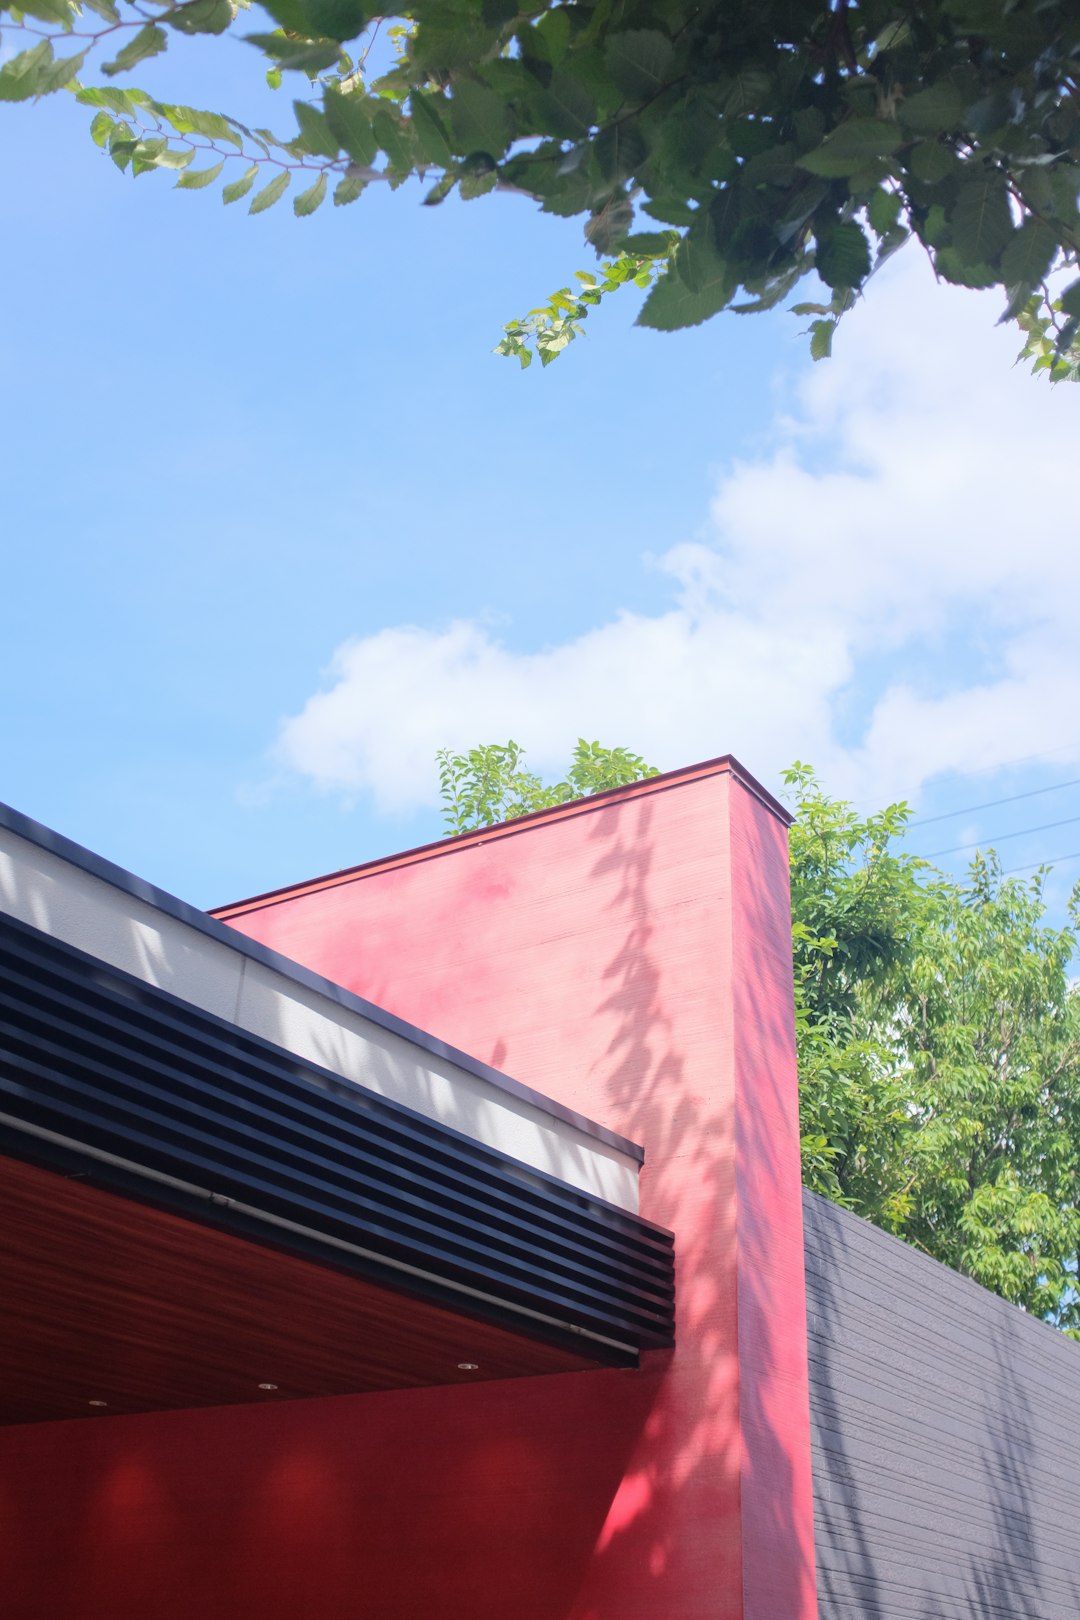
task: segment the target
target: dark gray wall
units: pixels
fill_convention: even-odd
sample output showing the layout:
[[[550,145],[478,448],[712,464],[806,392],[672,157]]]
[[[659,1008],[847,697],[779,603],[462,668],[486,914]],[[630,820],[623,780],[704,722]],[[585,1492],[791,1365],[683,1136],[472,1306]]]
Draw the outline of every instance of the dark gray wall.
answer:
[[[804,1193],[816,1543],[821,1620],[1080,1620],[1080,1346],[957,1274],[814,1194]]]

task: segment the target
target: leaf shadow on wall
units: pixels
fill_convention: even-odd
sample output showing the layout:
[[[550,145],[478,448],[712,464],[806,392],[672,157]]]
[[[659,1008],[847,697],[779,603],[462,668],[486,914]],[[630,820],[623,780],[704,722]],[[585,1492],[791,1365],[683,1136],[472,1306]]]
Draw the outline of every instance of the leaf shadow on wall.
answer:
[[[697,1036],[692,996],[673,1005],[669,933],[660,947],[654,889],[657,864],[651,799],[646,795],[615,816],[595,815],[591,837],[601,848],[591,872],[592,888],[622,920],[619,948],[602,969],[606,993],[595,1014],[613,1030],[605,1058],[608,1121],[647,1149],[642,1185],[644,1213],[676,1232],[678,1342],[585,1574],[571,1620],[616,1620],[625,1615],[702,1620],[784,1614],[786,1620],[813,1615],[813,1569],[796,1521],[791,1436],[777,1427],[753,1380],[740,1382],[733,1256],[736,1237],[735,1124],[732,1100],[708,1084],[708,1054],[686,1052]],[[769,1295],[765,1273],[755,1276],[752,1256],[739,1308],[753,1318],[759,1338],[753,1353],[767,1365],[780,1349],[770,1336],[784,1331],[784,1313]],[[770,980],[741,1012],[755,1023],[759,1049],[783,1054],[791,1048],[790,1010]],[[792,1172],[762,1129],[740,1145],[756,1162],[758,1177],[782,1187]],[[740,1463],[744,1435],[754,1436],[747,1467],[760,1470],[768,1488],[749,1493]],[[686,963],[689,976],[720,982],[724,961]],[[747,1592],[744,1559],[748,1534],[755,1568]],[[743,1514],[743,1497],[753,1494],[753,1525]],[[771,1547],[774,1567],[766,1574],[759,1554]],[[766,854],[750,847],[741,857],[752,861]]]

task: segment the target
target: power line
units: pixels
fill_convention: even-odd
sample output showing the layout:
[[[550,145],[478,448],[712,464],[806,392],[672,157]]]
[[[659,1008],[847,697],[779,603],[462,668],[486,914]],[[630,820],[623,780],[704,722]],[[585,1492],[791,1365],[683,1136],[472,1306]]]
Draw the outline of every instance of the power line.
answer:
[[[1003,869],[1000,875],[1004,876],[1031,870],[1044,866],[1055,866],[1065,862],[1080,859],[1080,850],[1073,853],[1047,859],[1047,860],[1034,862],[1008,869]]]
[[[1016,802],[1032,797],[1080,785],[1080,778],[1077,778],[990,801],[910,822],[907,830],[995,807]]]
[[[997,774],[1025,765],[1046,761],[1065,764],[1071,753],[1076,753],[1069,745],[1059,745],[1058,747],[1030,755],[1003,761],[998,761],[986,766],[960,772],[963,777],[973,779],[981,776]],[[859,809],[871,810],[878,808],[878,800],[872,803],[860,804]],[[991,803],[1009,802],[1007,799]],[[954,813],[963,815],[964,811],[958,811]],[[940,819],[935,817],[926,820]],[[1060,758],[1064,753],[1065,759]]]
[[[1068,749],[1060,743],[1057,747],[1034,754],[996,763],[968,773],[970,775],[990,774],[1019,766],[1044,760],[1055,759]]]
[[[1005,833],[990,838],[986,838],[962,845],[927,853],[921,858],[930,859],[939,856],[963,852],[968,850],[994,847],[1000,842],[1049,830],[1065,825],[1070,825],[1080,821],[1080,814],[1052,823]]]

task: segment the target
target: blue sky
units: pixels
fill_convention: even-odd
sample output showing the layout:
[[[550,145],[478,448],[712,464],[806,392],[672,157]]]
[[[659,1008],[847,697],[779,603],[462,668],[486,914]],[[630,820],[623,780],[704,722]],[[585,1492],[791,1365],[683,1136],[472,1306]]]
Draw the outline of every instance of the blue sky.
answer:
[[[85,113],[61,96],[35,107],[0,107],[0,168],[9,286],[2,344],[4,611],[0,797],[198,904],[211,905],[438,836],[433,749],[515,735],[541,768],[557,769],[578,732],[638,748],[664,768],[731,749],[770,785],[796,755],[865,807],[906,795],[928,816],[1080,777],[1080,572],[1069,491],[1080,435],[1080,389],[1054,391],[1010,368],[1016,340],[995,329],[993,299],[934,288],[921,262],[902,259],[840,333],[835,361],[812,369],[794,317],[724,318],[674,338],[632,329],[635,293],[590,320],[590,337],[541,374],[491,356],[502,326],[590,263],[575,223],[544,218],[512,196],[422,210],[416,194],[371,188],[354,206],[298,222],[286,204],[255,220],[210,192],[174,194],[166,176],[122,177],[87,139]],[[155,89],[254,113],[246,47],[228,43],[159,64]],[[915,829],[912,847],[935,850],[1080,814],[1080,787]],[[1001,843],[1008,866],[1080,849],[1080,822]],[[1057,900],[1080,868],[1076,859],[1054,881]]]

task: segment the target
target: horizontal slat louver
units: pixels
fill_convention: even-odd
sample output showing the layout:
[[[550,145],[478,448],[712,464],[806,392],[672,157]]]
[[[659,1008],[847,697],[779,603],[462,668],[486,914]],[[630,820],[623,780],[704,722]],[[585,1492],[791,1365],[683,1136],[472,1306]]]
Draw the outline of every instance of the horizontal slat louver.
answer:
[[[97,1184],[388,1284],[614,1363],[631,1361],[639,1350],[673,1343],[673,1242],[669,1233],[294,1055],[6,916],[0,920],[0,1111],[8,1118],[0,1136],[4,1152],[58,1168],[77,1163]]]

